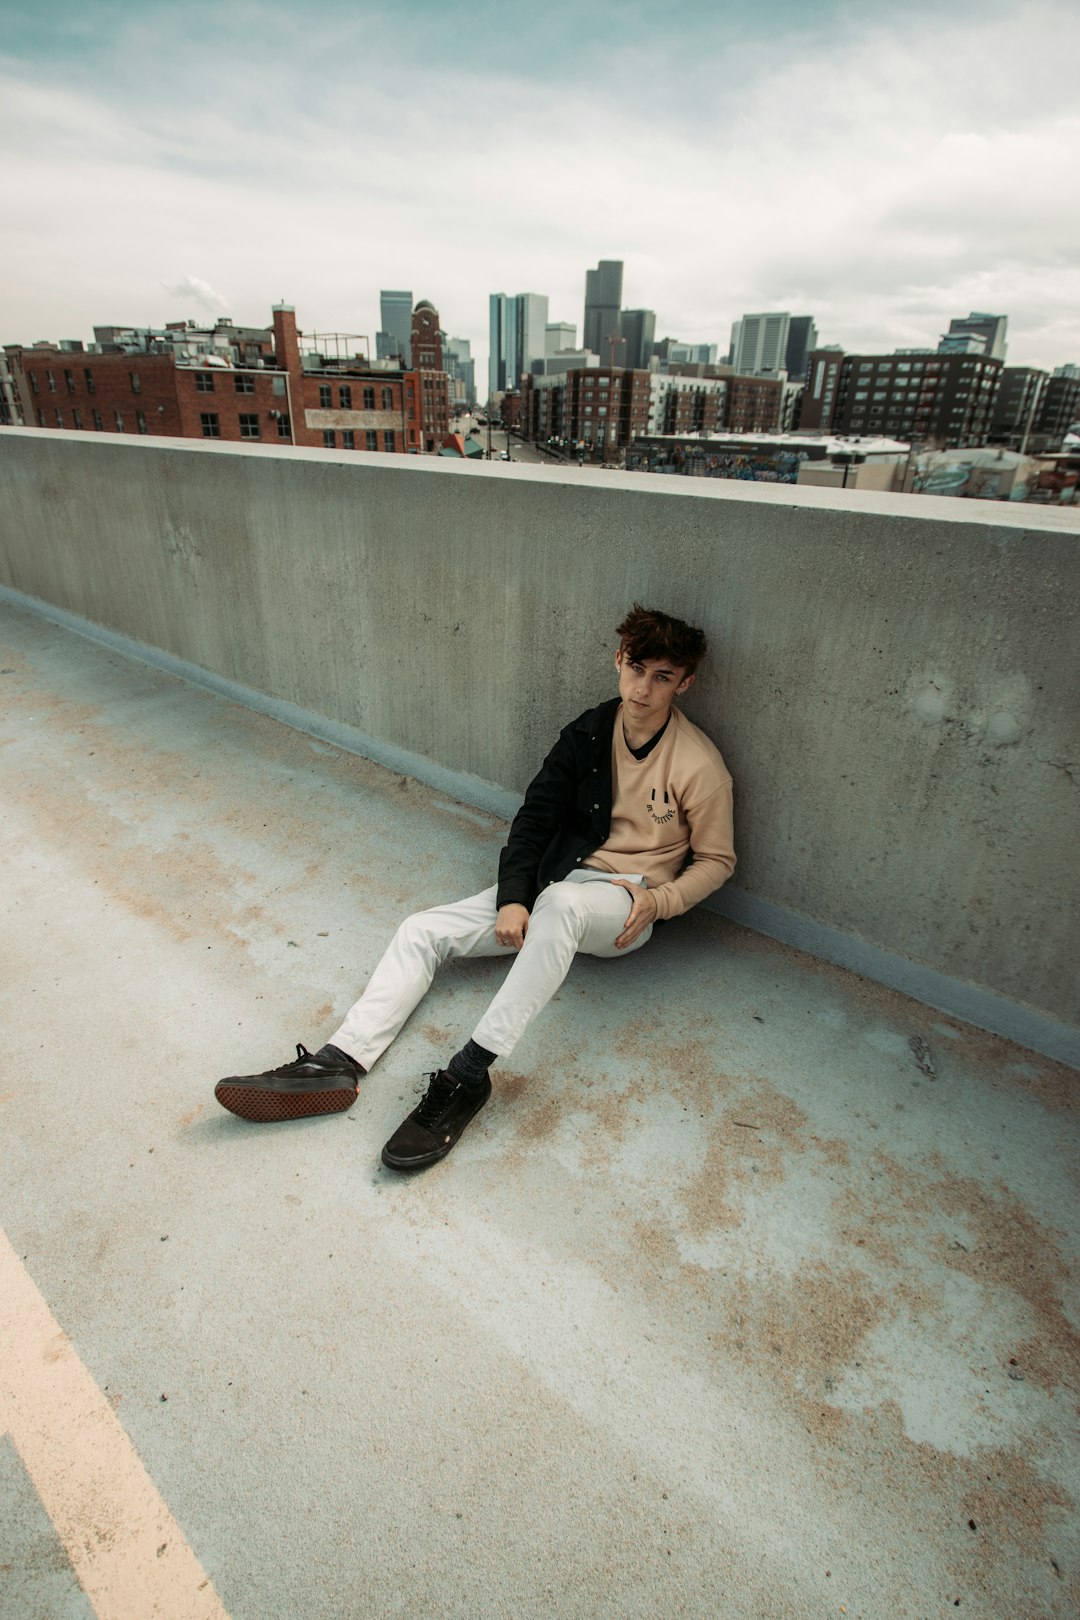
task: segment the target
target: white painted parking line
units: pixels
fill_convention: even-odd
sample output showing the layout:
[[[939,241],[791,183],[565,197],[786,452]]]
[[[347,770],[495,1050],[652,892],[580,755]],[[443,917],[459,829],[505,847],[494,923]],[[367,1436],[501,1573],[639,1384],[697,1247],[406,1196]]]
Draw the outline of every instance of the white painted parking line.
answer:
[[[9,1434],[67,1553],[77,1577],[100,1620],[229,1620],[206,1574],[152,1482],[131,1441],[4,1234],[0,1233],[0,1431]]]

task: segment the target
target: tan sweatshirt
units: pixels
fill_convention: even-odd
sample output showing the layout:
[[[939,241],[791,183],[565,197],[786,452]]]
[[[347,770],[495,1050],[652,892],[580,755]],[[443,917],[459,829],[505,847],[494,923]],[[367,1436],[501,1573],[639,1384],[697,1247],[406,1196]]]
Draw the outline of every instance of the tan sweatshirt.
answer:
[[[624,739],[621,708],[616,714],[612,742],[612,810],[609,837],[584,864],[615,873],[644,873],[656,901],[658,918],[675,917],[716,890],[732,875],[736,862],[733,844],[732,781],[720,753],[705,734],[674,708],[662,739],[643,761],[636,760]]]

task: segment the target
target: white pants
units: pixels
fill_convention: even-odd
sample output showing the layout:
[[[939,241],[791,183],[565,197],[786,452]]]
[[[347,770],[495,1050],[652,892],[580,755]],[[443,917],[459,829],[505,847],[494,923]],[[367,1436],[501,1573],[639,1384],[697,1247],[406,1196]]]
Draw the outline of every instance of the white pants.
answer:
[[[502,1057],[509,1054],[530,1023],[563,982],[577,950],[599,957],[625,956],[644,944],[652,934],[651,924],[631,944],[616,952],[614,942],[625,925],[634,897],[629,889],[601,881],[578,883],[566,881],[547,886],[536,900],[521,950],[495,942],[496,890],[494,886],[471,898],[415,914],[403,921],[361,996],[330,1040],[368,1070],[393,1040],[428,989],[439,965],[450,957],[513,956],[511,971],[472,1035],[476,1043]]]

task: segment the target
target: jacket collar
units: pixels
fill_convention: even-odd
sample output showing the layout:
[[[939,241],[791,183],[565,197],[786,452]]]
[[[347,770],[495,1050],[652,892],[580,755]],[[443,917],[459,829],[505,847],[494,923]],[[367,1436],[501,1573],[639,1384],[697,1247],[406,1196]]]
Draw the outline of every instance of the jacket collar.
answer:
[[[621,703],[621,697],[610,699],[581,715],[575,723],[575,729],[596,738],[601,741],[610,740],[614,727],[614,720]]]

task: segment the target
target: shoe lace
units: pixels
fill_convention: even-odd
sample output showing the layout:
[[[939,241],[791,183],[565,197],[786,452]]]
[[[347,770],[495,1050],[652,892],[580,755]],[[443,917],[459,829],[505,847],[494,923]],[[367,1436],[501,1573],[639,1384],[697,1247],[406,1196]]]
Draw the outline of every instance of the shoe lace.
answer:
[[[300,1067],[311,1060],[313,1054],[301,1043],[297,1043],[297,1058],[269,1072],[275,1075],[288,1076],[292,1074]]]
[[[437,1123],[458,1086],[458,1082],[444,1070],[432,1072],[428,1077],[429,1084],[424,1096],[416,1112],[417,1123],[430,1127]]]

